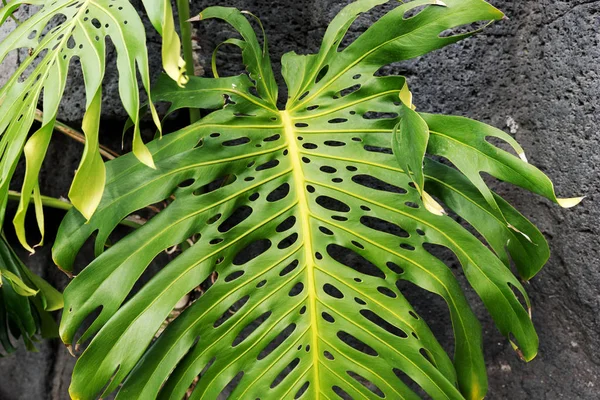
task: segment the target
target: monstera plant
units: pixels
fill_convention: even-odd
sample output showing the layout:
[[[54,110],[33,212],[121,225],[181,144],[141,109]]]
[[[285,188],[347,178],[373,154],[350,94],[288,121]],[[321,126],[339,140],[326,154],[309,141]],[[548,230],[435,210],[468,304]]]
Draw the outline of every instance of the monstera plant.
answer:
[[[24,118],[10,119],[3,113],[3,188],[22,149],[37,101],[44,87],[44,124],[25,145],[28,167],[20,210],[26,210],[31,191],[37,197],[37,173],[56,116],[69,58],[79,56],[86,79],[87,109],[83,127],[88,143],[70,194],[74,206],[62,222],[53,249],[54,262],[71,275],[78,252],[90,237],[94,237],[96,258],[75,277],[65,291],[60,337],[71,348],[85,347],[75,367],[69,393],[75,399],[92,399],[118,391],[117,399],[208,399],[367,398],[416,399],[425,393],[433,399],[482,399],[488,391],[480,326],[455,275],[438,256],[435,247],[448,248],[459,261],[467,281],[481,299],[500,330],[526,362],[536,356],[539,341],[531,320],[531,307],[522,283],[534,277],[550,256],[547,243],[536,227],[486,185],[482,172],[545,197],[566,208],[576,205],[581,199],[557,199],[550,179],[528,162],[522,149],[508,133],[463,117],[426,114],[416,109],[405,77],[381,74],[382,66],[414,58],[470,36],[486,23],[504,18],[502,13],[483,0],[416,0],[396,5],[346,47],[344,39],[355,18],[388,0],[358,0],[346,6],[330,23],[317,54],[288,53],[282,57],[282,74],[287,88],[287,103],[282,108],[261,22],[251,13],[223,7],[209,7],[191,21],[218,19],[229,23],[239,34],[223,43],[240,49],[247,74],[220,78],[213,54],[213,77],[184,76],[169,3],[144,1],[155,26],[164,36],[164,74],[152,89],[149,109],[159,126],[152,102],[170,102],[170,111],[204,109],[201,120],[144,145],[140,137],[135,64],[145,86],[149,87],[143,39],[132,32],[142,29],[129,2],[122,1],[59,0],[46,3],[40,12],[17,28],[22,38],[1,46],[1,52],[31,44],[34,54],[46,49],[53,59],[39,63],[40,77],[17,84],[15,76],[3,94]],[[117,47],[122,99],[135,127],[133,152],[103,164],[97,151],[104,41],[109,35]],[[449,308],[455,340],[453,355],[449,355],[404,296],[403,281],[441,296]],[[159,202],[167,206],[120,240],[107,245],[109,236],[128,216]],[[67,20],[41,38],[24,39],[32,29],[40,31],[57,12]],[[177,247],[176,256],[156,273],[148,267],[163,251]],[[13,1],[3,11],[4,20],[21,1]],[[459,216],[471,226],[460,225],[451,215]],[[182,33],[189,36],[189,27],[182,18]],[[184,311],[172,314],[183,299]],[[496,146],[500,140],[515,153]]]
[[[4,225],[5,210],[9,199],[18,200],[18,207],[14,220],[15,232],[22,245],[33,254],[34,246],[28,244],[25,231],[25,218],[30,201],[35,203],[36,218],[41,235],[40,246],[44,241],[44,222],[42,209],[44,205],[61,209],[70,208],[70,204],[42,196],[39,189],[38,177],[53,131],[59,124],[57,120],[58,107],[66,85],[70,65],[75,59],[80,62],[84,77],[87,102],[83,126],[85,146],[81,162],[73,181],[69,196],[72,204],[89,218],[100,201],[105,183],[105,170],[99,149],[98,135],[102,95],[101,85],[104,77],[106,38],[110,38],[117,51],[117,62],[120,76],[119,87],[122,101],[135,126],[133,145],[135,154],[146,164],[153,166],[152,158],[141,139],[139,128],[140,95],[136,78],[136,68],[146,89],[150,86],[145,36],[139,34],[144,28],[136,9],[127,1],[106,0],[96,1],[64,0],[49,1],[39,0],[11,0],[0,9],[0,25],[11,18],[18,26],[0,42],[0,63],[12,53],[27,49],[27,53],[14,73],[0,89],[0,225]],[[18,259],[9,247],[2,234],[0,249],[0,342],[6,352],[14,351],[10,336],[23,338],[29,349],[33,349],[33,342],[38,334],[49,337],[58,333],[48,312],[63,308],[62,296],[42,279],[32,274]],[[180,57],[180,41],[174,29],[174,22],[170,2],[163,0],[144,0],[144,6],[151,21],[164,39],[163,62],[166,72],[181,85],[187,81],[183,71],[185,64]],[[8,190],[23,152],[27,160],[21,193]],[[39,8],[31,17],[22,23],[12,14],[24,4]],[[30,135],[30,129],[36,120],[42,125]],[[43,116],[37,108],[38,103],[43,103]],[[154,108],[150,105],[154,118],[158,122]]]

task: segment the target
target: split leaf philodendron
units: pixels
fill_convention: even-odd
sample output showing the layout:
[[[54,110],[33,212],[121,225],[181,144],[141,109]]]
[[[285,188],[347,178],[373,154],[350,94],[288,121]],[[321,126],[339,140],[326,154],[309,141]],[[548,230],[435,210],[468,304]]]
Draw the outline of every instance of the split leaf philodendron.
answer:
[[[284,54],[281,68],[289,97],[284,109],[277,108],[278,91],[265,38],[261,44],[252,26],[255,16],[232,8],[210,7],[193,20],[220,19],[230,24],[241,36],[225,41],[240,48],[248,74],[220,78],[213,58],[213,78],[190,77],[189,83],[177,75],[181,66],[170,45],[163,50],[166,72],[152,90],[152,101],[171,102],[171,111],[184,108],[212,110],[196,123],[144,145],[135,131],[134,152],[106,163],[106,184],[91,190],[99,204],[86,197],[64,217],[52,253],[58,267],[72,273],[77,252],[94,233],[97,258],[77,275],[66,290],[60,334],[65,344],[87,344],[75,367],[69,394],[75,399],[93,399],[118,390],[117,399],[216,399],[225,394],[234,399],[419,398],[417,386],[434,399],[482,399],[488,390],[480,326],[453,272],[430,249],[438,245],[450,250],[458,259],[468,281],[500,329],[525,361],[535,357],[539,342],[530,317],[531,307],[521,281],[533,278],[549,258],[548,244],[536,227],[488,187],[481,177],[482,172],[548,198],[562,206],[574,206],[580,199],[557,199],[550,179],[526,161],[520,146],[506,133],[467,118],[422,113],[416,108],[404,77],[377,74],[385,64],[411,59],[473,35],[477,30],[454,34],[456,28],[502,19],[504,14],[482,0],[416,0],[397,5],[343,49],[339,46],[356,18],[387,0],[359,0],[345,7],[329,25],[317,55]],[[41,10],[64,6],[72,25],[62,34],[52,30],[34,50],[49,48],[53,58],[43,79],[26,83],[28,90],[2,89],[13,101],[28,93],[37,99],[49,76],[65,76],[64,55],[79,55],[83,66],[103,66],[103,62],[90,60],[104,51],[98,41],[85,42],[94,18],[101,20],[101,29],[116,29],[125,25],[106,21],[117,11],[95,9],[96,1],[54,1]],[[446,353],[424,320],[408,302],[398,282],[408,282],[440,296],[448,305],[455,341],[453,356]],[[138,229],[106,248],[108,237],[122,220],[141,208],[166,200],[168,206]],[[116,47],[139,52],[121,59],[120,69],[135,76],[135,56],[145,85],[148,77],[140,35],[116,35]],[[92,148],[96,145],[100,105],[99,79],[87,82],[88,105],[84,128]],[[139,281],[158,254],[193,237],[193,242],[138,289]],[[167,3],[149,13],[166,42],[177,47]],[[137,87],[133,81],[122,81],[125,107],[137,125]],[[48,97],[47,124],[52,124],[64,81],[52,78],[54,89]],[[179,302],[191,293],[194,301],[163,330],[164,323]],[[0,127],[23,139],[27,128],[5,120]],[[469,223],[486,243],[445,214],[451,211]],[[516,151],[516,156],[487,141],[491,137],[505,141]],[[69,37],[93,50],[90,56],[68,46]],[[75,180],[73,201],[86,193]],[[81,168],[77,174],[100,173],[100,164],[91,169]],[[53,41],[64,40],[68,49],[57,51]],[[32,104],[22,104],[26,126]],[[445,157],[456,169],[428,156]],[[16,29],[27,33],[38,25]],[[127,1],[121,7],[134,13]],[[76,332],[91,323],[80,337]],[[520,277],[510,272],[512,262]],[[109,7],[122,1],[105,1]]]
[[[0,223],[3,223],[10,182],[23,152],[26,158],[26,172],[22,187],[22,195],[14,222],[18,238],[23,246],[33,253],[33,249],[27,242],[25,230],[25,218],[31,196],[35,198],[39,228],[44,240],[44,230],[38,177],[56,122],[60,101],[63,95],[72,62],[78,59],[84,77],[86,100],[86,111],[83,121],[83,130],[86,136],[86,143],[81,162],[73,180],[69,196],[74,205],[89,219],[102,198],[105,181],[105,169],[99,151],[99,130],[107,37],[116,48],[119,77],[119,91],[123,105],[134,124],[133,152],[145,165],[154,166],[152,157],[141,139],[139,127],[140,96],[137,78],[138,71],[144,88],[149,89],[150,79],[145,36],[138,33],[144,31],[144,26],[132,4],[125,0],[12,0],[0,10],[0,24],[4,23],[23,3],[42,7],[29,18],[21,23],[0,42],[0,62],[13,52],[26,47],[29,53],[21,62],[17,70],[0,89]],[[165,71],[181,85],[188,80],[183,74],[184,63],[179,56],[180,42],[175,32],[170,0],[144,0],[143,4],[152,23],[164,37],[163,62]],[[40,127],[29,137],[37,106],[42,100],[44,112]],[[153,116],[158,126],[158,118],[152,105]]]
[[[79,167],[74,177],[69,195],[71,201],[86,217],[90,218],[102,197],[105,181],[105,168],[99,152],[99,129],[102,95],[102,83],[105,76],[105,52],[108,38],[116,48],[120,98],[135,127],[133,143],[134,153],[146,164],[153,166],[152,157],[140,138],[139,121],[140,96],[137,79],[138,72],[143,86],[148,89],[150,84],[148,60],[145,36],[138,34],[145,29],[137,11],[128,0],[13,0],[3,1],[0,10],[0,26],[10,19],[17,23],[15,29],[0,40],[0,63],[18,52],[19,66],[0,88],[0,225],[4,225],[10,185],[21,156],[25,153],[26,167],[21,193],[17,197],[19,205],[13,221],[17,237],[22,245],[33,254],[34,247],[27,242],[25,220],[30,201],[34,203],[37,223],[41,236],[38,246],[44,242],[44,220],[42,207],[48,204],[46,197],[41,195],[38,177],[53,131],[57,124],[59,105],[65,89],[69,73],[78,60],[83,74],[86,98],[86,112],[82,122],[86,141]],[[50,328],[54,322],[48,311],[53,311],[62,307],[62,297],[44,281],[32,274],[14,254],[2,238],[0,293],[0,341],[7,353],[15,350],[8,332],[15,338],[22,337],[28,349],[34,349],[32,342],[38,332],[44,337],[50,337],[57,329]],[[180,41],[174,29],[174,20],[170,0],[143,0],[144,7],[152,24],[163,37],[163,66],[168,75],[182,85],[188,81],[183,72],[185,65],[180,56]],[[22,6],[28,6],[31,17],[20,22],[13,14]],[[24,287],[37,287],[42,291],[34,296]],[[49,310],[44,300],[49,293],[54,299]],[[30,135],[35,119],[42,124]],[[43,117],[37,117],[39,103],[43,105]],[[11,264],[18,273],[7,269]],[[49,200],[56,205],[56,199]]]

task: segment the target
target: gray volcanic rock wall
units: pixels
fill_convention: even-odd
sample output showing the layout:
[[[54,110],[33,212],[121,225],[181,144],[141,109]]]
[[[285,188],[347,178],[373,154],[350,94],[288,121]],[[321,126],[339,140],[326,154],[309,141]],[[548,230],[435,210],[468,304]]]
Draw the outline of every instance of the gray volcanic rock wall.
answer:
[[[560,196],[588,195],[583,204],[573,210],[563,210],[543,199],[501,184],[495,186],[503,196],[537,224],[549,240],[553,254],[547,266],[527,287],[533,304],[533,318],[540,336],[539,356],[529,364],[522,363],[499,333],[475,296],[470,296],[483,325],[485,350],[490,382],[489,399],[598,399],[600,395],[600,208],[600,143],[598,106],[600,102],[600,2],[585,0],[492,0],[493,4],[505,11],[509,19],[496,24],[474,38],[410,62],[392,66],[389,70],[408,76],[418,107],[424,111],[462,115],[481,120],[510,132],[524,147],[531,162],[553,178]],[[272,57],[276,62],[284,52],[292,50],[302,53],[315,52],[327,23],[349,1],[305,0],[229,0],[217,2],[250,10],[262,18],[271,44]],[[38,354],[18,353],[16,357],[0,360],[0,400],[67,399],[66,389],[73,361],[57,341],[42,344]],[[67,174],[56,176],[56,167],[43,173],[43,191],[54,196],[66,195],[69,180],[78,160],[81,147],[57,135],[45,165],[58,166]],[[105,92],[104,143],[118,148],[120,131],[114,122],[124,116],[118,102],[116,74],[113,66],[109,71]],[[441,302],[430,296],[424,294],[412,301],[442,341],[449,340],[448,316]],[[75,124],[82,118],[81,74],[74,73],[61,114],[61,119]],[[226,26],[210,22],[197,30],[205,69],[214,45],[228,37]],[[59,286],[67,282],[55,269],[49,257],[49,247],[28,259],[34,269]],[[149,49],[154,70],[160,65],[159,38],[149,28]],[[239,57],[223,55],[220,65],[221,74],[239,72]],[[361,17],[351,29],[354,36],[364,30],[373,17]],[[18,57],[0,65],[0,81],[11,65],[17,65]],[[208,1],[194,1],[192,7],[196,12],[209,5]],[[50,216],[50,225],[61,220],[59,214]],[[456,262],[449,258],[449,264],[458,270]]]

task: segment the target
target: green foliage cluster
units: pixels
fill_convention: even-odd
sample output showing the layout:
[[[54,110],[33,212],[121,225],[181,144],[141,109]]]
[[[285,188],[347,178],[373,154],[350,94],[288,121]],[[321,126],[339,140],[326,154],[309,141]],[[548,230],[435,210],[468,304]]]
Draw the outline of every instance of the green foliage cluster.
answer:
[[[28,248],[23,221],[31,197],[41,213],[38,173],[54,127],[71,59],[78,56],[84,73],[87,102],[83,128],[87,144],[69,195],[74,206],[64,218],[53,247],[54,262],[65,272],[72,273],[76,254],[94,233],[96,257],[65,289],[60,335],[66,345],[85,344],[74,370],[70,393],[74,399],[91,399],[118,391],[117,398],[241,398],[419,398],[418,389],[435,399],[482,399],[488,391],[481,328],[454,274],[429,248],[440,245],[455,254],[468,281],[502,332],[525,361],[537,354],[538,340],[530,315],[531,307],[522,283],[534,277],[550,257],[547,243],[537,228],[484,183],[482,172],[542,196],[566,208],[576,205],[581,199],[558,199],[548,177],[528,163],[523,150],[509,134],[471,119],[418,112],[404,76],[381,76],[378,71],[390,63],[412,59],[475,34],[479,29],[456,30],[473,24],[501,20],[504,14],[483,0],[416,0],[395,6],[345,48],[340,46],[355,18],[388,0],[358,0],[348,5],[331,21],[317,54],[284,54],[281,68],[289,96],[284,109],[277,107],[278,92],[264,31],[258,37],[253,25],[263,27],[254,15],[231,8],[211,7],[192,20],[221,19],[240,34],[222,43],[239,48],[248,73],[220,78],[213,58],[213,77],[186,77],[169,1],[143,1],[152,23],[163,37],[164,74],[150,91],[143,25],[131,3],[123,0],[58,0],[32,2],[44,6],[0,44],[0,60],[13,50],[29,46],[31,55],[0,92],[0,200],[4,212],[10,180],[21,154],[25,152],[27,171],[15,224],[19,239]],[[109,37],[117,48],[120,96],[134,126],[133,152],[104,164],[98,151],[105,41]],[[33,304],[38,311],[56,309],[58,296],[25,269],[3,241],[2,260],[14,269],[2,270],[2,314]],[[210,110],[196,123],[144,145],[139,133],[140,105],[137,72],[150,96],[149,111],[160,127],[153,102],[170,102],[170,112],[181,109]],[[443,297],[449,309],[455,341],[453,356],[446,353],[422,317],[417,314],[400,289],[404,281]],[[131,214],[161,201],[167,208],[108,248],[108,235]],[[160,252],[190,242],[138,291],[136,284]],[[41,128],[27,137],[42,92],[44,117]],[[30,320],[11,319],[29,341],[32,331]],[[12,1],[0,11],[1,23],[20,5],[31,1]],[[447,215],[449,211],[471,224],[478,237]],[[189,304],[165,328],[183,298]],[[77,332],[95,311],[97,315],[79,338]],[[514,152],[504,151],[491,142],[504,141]],[[65,17],[56,27],[48,25],[57,14]],[[0,319],[0,340],[5,344],[4,322]]]

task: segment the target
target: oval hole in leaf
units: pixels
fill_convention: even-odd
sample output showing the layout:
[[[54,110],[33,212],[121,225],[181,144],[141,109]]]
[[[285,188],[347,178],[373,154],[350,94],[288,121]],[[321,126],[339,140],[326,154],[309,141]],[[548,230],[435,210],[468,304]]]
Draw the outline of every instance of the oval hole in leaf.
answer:
[[[329,65],[325,65],[319,72],[317,75],[315,80],[315,84],[322,80],[326,75],[329,69]]]
[[[354,336],[344,331],[338,331],[337,334],[338,338],[344,343],[350,347],[354,349],[370,356],[376,357],[378,355],[377,351],[370,346],[360,340]]]
[[[326,312],[322,312],[322,318],[326,321],[330,323],[334,323],[335,321],[335,319],[330,314]]]
[[[389,155],[393,154],[392,148],[375,146],[365,145],[364,148],[366,151],[380,153],[385,154],[389,154]]]
[[[294,244],[297,241],[298,237],[298,233],[294,233],[289,236],[285,238],[278,243],[277,247],[282,250],[288,248]]]
[[[399,275],[404,274],[405,270],[395,263],[391,262],[387,262],[386,265],[391,271]]]
[[[397,368],[393,368],[393,371],[396,376],[401,381],[409,388],[415,392],[420,398],[424,399],[431,398],[427,394],[421,387],[418,383],[417,383],[409,376],[401,370]]]
[[[237,180],[237,175],[227,174],[220,177],[197,189],[193,193],[194,195],[199,196],[204,195],[225,187],[233,183]]]
[[[352,181],[356,183],[365,187],[381,191],[400,194],[406,194],[407,190],[394,185],[388,183],[380,179],[370,175],[360,174],[362,175],[356,175],[352,177]]]
[[[403,338],[408,338],[408,335],[404,331],[385,320],[378,315],[372,311],[367,309],[360,310],[361,315],[371,322],[390,333],[398,337]]]
[[[275,160],[271,160],[261,165],[256,168],[256,171],[260,171],[270,169],[275,167],[279,165],[279,160],[273,159]]]
[[[244,371],[239,371],[223,389],[216,398],[227,398],[229,394],[233,392],[240,383],[244,375]]]
[[[360,223],[369,228],[375,230],[393,235],[404,238],[408,238],[410,236],[408,232],[403,229],[399,226],[393,223],[379,218],[367,216],[360,217]]]
[[[360,273],[380,278],[385,279],[385,275],[382,270],[353,250],[336,244],[329,244],[327,247],[328,254],[336,261]]]
[[[246,295],[232,304],[215,322],[213,325],[214,328],[217,328],[223,324],[245,305],[249,299],[249,295]]]
[[[320,171],[331,174],[338,172],[336,171],[338,170],[330,166],[321,166],[320,169]]]
[[[241,343],[254,333],[271,315],[272,313],[271,311],[267,311],[244,327],[238,334],[232,343],[232,347],[235,347]]]
[[[295,225],[296,221],[296,217],[294,216],[290,216],[287,218],[281,223],[277,226],[276,231],[280,233],[286,231],[290,229]]]
[[[244,205],[235,210],[224,222],[219,225],[218,230],[219,232],[224,233],[229,231],[239,224],[245,220],[252,214],[253,210],[251,207]]]
[[[250,138],[246,137],[241,137],[236,139],[228,140],[223,142],[222,145],[227,147],[236,146],[237,146],[249,143],[250,142]]]
[[[271,247],[272,243],[269,239],[261,239],[254,242],[247,246],[242,250],[237,253],[233,259],[232,263],[235,265],[243,265],[256,258],[267,251]]]
[[[289,292],[288,294],[290,297],[294,297],[300,294],[304,289],[304,284],[301,282],[297,282],[292,288]]]
[[[350,207],[342,201],[332,198],[328,196],[322,196],[324,195],[316,197],[316,203],[322,207],[329,210],[337,212],[343,212],[345,213],[350,211]]]
[[[332,285],[327,283],[323,287],[324,292],[330,296],[335,298],[338,299],[342,299],[344,296],[342,292],[339,289]]]
[[[331,387],[333,388],[332,389],[336,395],[338,395],[341,399],[346,400],[354,400],[352,396],[351,396],[341,388],[339,386],[335,385]]]
[[[304,394],[308,389],[310,385],[310,381],[306,381],[297,392],[294,397],[295,400],[299,399],[300,397],[304,395]]]
[[[293,323],[289,325],[281,332],[261,351],[257,357],[258,360],[262,360],[274,351],[294,332],[297,324]]]
[[[369,111],[363,114],[363,119],[370,119],[368,120],[377,119],[394,119],[398,117],[398,113],[383,112]]]
[[[270,202],[275,202],[281,200],[286,197],[289,193],[290,189],[290,185],[288,183],[284,183],[277,188],[272,191],[267,197],[267,201]]]
[[[300,361],[300,358],[296,358],[286,366],[277,376],[273,381],[270,386],[271,390],[277,386],[296,368]]]
[[[347,371],[347,374],[379,397],[381,398],[385,398],[384,394],[379,387],[378,387],[372,382],[360,375],[352,371]]]
[[[225,282],[230,282],[236,279],[237,279],[243,275],[244,275],[245,271],[241,270],[240,270],[232,273],[225,277]]]
[[[295,260],[292,262],[282,270],[279,274],[280,276],[284,276],[286,275],[295,269],[299,264],[298,260]]]
[[[380,293],[388,297],[392,298],[396,298],[397,296],[397,294],[390,289],[386,287],[382,286],[377,287],[377,289]]]

